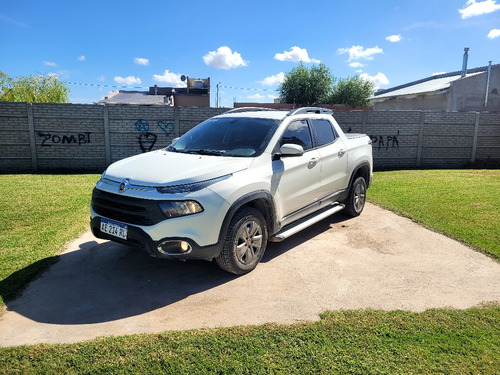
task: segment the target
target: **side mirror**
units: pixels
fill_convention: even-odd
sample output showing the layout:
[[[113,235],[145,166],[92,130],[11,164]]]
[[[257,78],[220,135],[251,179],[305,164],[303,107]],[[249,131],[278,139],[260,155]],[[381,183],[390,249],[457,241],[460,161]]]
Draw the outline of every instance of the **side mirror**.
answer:
[[[285,144],[280,147],[280,155],[284,157],[289,156],[301,156],[304,154],[304,150],[302,146],[295,144]]]

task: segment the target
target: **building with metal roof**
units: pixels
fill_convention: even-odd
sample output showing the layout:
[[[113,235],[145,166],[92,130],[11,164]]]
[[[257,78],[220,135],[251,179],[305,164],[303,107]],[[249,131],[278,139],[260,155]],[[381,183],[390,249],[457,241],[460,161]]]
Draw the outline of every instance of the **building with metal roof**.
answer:
[[[467,111],[494,112],[500,112],[500,64],[492,65],[471,69],[466,69],[465,62],[463,71],[439,74],[388,89],[378,91],[369,99],[375,110],[413,110],[459,112]]]

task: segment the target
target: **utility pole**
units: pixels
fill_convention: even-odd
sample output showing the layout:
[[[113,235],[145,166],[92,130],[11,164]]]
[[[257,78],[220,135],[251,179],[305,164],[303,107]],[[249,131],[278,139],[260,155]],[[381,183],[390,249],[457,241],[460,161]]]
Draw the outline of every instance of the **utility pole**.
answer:
[[[219,87],[221,83],[222,82],[218,82],[216,86],[216,107],[219,108]]]

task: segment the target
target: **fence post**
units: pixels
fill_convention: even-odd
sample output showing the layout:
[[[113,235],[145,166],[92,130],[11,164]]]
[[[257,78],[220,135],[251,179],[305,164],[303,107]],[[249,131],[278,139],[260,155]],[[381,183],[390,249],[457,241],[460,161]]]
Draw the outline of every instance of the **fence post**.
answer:
[[[36,171],[37,169],[38,171],[38,165],[36,145],[35,131],[34,122],[32,103],[26,103],[28,123],[29,133],[30,146],[31,154],[32,169]]]
[[[419,167],[421,166],[422,149],[423,145],[423,136],[424,130],[425,116],[425,112],[421,111],[420,113],[419,126],[418,134],[417,149],[417,155],[416,166]]]
[[[479,129],[480,119],[480,112],[476,112],[475,115],[475,122],[473,136],[472,149],[470,163],[475,163],[477,146],[477,142]]]
[[[110,165],[111,163],[111,143],[110,136],[109,115],[109,107],[106,105],[104,105],[103,119],[104,127],[104,132],[105,154],[105,161],[106,167]]]
[[[360,131],[364,134],[366,134],[367,115],[367,111],[363,111],[362,116],[362,131]]]
[[[175,138],[180,137],[180,116],[179,107],[175,106],[174,107],[174,132]]]

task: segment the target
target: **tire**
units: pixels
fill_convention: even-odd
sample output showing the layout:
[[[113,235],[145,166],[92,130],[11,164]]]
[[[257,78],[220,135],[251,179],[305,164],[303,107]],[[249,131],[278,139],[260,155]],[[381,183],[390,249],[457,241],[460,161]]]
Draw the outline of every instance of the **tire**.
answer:
[[[344,210],[346,214],[352,217],[355,217],[360,215],[364,208],[366,199],[366,183],[363,177],[358,177],[353,183],[350,188],[348,197],[346,199],[343,203],[346,205]]]
[[[268,233],[266,222],[261,212],[254,208],[246,207],[236,213],[229,226],[222,251],[216,259],[218,266],[226,271],[234,274],[241,275],[249,272],[256,268],[264,253],[267,245]]]

